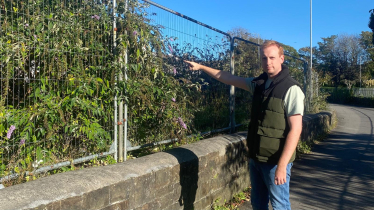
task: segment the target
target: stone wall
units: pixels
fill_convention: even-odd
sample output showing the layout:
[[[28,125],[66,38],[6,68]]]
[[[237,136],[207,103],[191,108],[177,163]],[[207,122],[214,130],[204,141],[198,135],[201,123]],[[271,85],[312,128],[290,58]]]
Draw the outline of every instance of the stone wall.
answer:
[[[300,139],[302,141],[306,141],[306,142],[314,140],[320,136],[321,135],[328,132],[332,127],[334,123],[335,120],[336,122],[336,115],[334,111],[325,111],[315,114],[308,114],[310,115],[303,116],[303,128],[302,133]]]
[[[167,151],[154,154],[113,165],[84,169],[62,173],[6,188],[0,190],[0,209],[104,209],[140,209],[144,210],[163,209],[175,210],[180,209],[210,209],[215,200],[220,198],[220,204],[225,200],[231,199],[233,195],[250,186],[249,175],[247,164],[245,141],[246,132],[229,135],[224,135],[204,140]],[[303,117],[303,127],[302,140],[310,140],[322,132],[327,130],[331,124],[334,113],[325,112],[315,115],[308,115]]]
[[[225,135],[204,140],[167,151],[154,154],[113,165],[84,169],[58,174],[0,190],[0,209],[99,209],[168,209],[172,210],[181,209],[210,209],[212,203],[219,197],[222,201],[231,199],[233,195],[250,186],[245,147],[245,133],[230,135]]]

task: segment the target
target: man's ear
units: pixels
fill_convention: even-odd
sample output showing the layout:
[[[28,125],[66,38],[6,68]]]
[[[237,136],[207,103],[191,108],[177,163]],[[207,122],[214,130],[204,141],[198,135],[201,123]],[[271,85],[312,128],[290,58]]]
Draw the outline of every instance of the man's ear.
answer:
[[[285,56],[283,55],[280,56],[282,62],[281,63],[285,62],[284,61]]]

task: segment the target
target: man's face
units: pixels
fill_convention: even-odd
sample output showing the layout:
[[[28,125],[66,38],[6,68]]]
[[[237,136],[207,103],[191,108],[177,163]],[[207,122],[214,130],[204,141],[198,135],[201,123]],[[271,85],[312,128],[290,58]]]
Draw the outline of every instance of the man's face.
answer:
[[[261,52],[262,61],[262,65],[264,72],[266,72],[268,74],[269,78],[271,78],[277,75],[282,69],[281,65],[284,61],[284,55],[279,56],[279,50],[277,46],[273,45],[272,45],[262,50],[264,51]]]

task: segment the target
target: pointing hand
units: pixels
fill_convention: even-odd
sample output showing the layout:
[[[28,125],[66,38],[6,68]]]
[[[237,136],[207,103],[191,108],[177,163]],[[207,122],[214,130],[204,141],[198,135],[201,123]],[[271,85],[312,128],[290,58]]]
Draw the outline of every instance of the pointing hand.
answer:
[[[192,70],[200,70],[201,69],[201,65],[197,63],[191,61],[187,61],[185,60],[183,61],[189,65],[189,69]]]

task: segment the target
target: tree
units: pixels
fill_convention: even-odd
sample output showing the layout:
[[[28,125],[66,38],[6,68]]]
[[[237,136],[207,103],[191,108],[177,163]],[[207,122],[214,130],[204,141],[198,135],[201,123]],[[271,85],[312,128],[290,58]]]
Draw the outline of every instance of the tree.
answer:
[[[372,43],[373,36],[373,32],[367,31],[362,31],[360,35],[360,43],[363,49],[368,50],[366,49],[372,48],[374,47],[374,43]]]
[[[341,72],[338,66],[338,62],[336,58],[336,52],[335,43],[337,38],[336,34],[326,38],[322,38],[323,42],[318,42],[318,47],[315,54],[317,58],[318,62],[318,71],[322,72],[323,75],[329,74],[333,75],[333,80],[336,86],[337,85],[341,82],[340,81]]]
[[[369,25],[368,23],[369,28],[373,31],[374,34],[374,9],[370,10],[369,13],[371,13],[370,16]],[[372,42],[374,45],[374,37],[373,35]]]
[[[365,51],[364,52],[361,56],[361,61],[362,73],[364,78],[369,79],[373,78],[374,74],[374,44],[372,43],[373,37],[373,32],[367,31],[362,31],[360,35],[360,43],[362,47]]]
[[[282,44],[282,46],[284,49],[284,53],[286,54],[284,64],[286,64],[288,66],[290,73],[294,79],[295,79],[301,84],[303,84],[303,80],[304,76],[303,71],[304,73],[304,67],[303,62],[294,58],[300,58],[300,56],[296,49],[291,46]],[[289,55],[291,56],[286,56]],[[289,57],[292,56],[294,57]]]
[[[316,53],[317,60],[318,64],[318,69],[323,75],[329,74],[333,76],[333,80],[336,86],[347,83],[347,82],[341,83],[344,81],[349,81],[349,84],[355,83],[359,78],[359,59],[365,52],[363,45],[364,41],[362,40],[361,36],[355,35],[341,34],[343,35],[334,35],[326,38],[322,38],[323,42],[318,43],[319,47]],[[371,37],[367,34],[363,34],[367,37]]]
[[[340,62],[343,73],[343,77],[344,79],[352,81],[358,79],[358,73],[359,75],[358,66],[359,56],[363,54],[364,50],[362,48],[360,44],[360,37],[357,35],[352,35],[342,34],[344,35],[339,35],[336,41],[336,53],[338,61]]]
[[[310,46],[305,46],[307,47],[303,47],[298,50],[298,55],[308,62],[309,64],[310,60]],[[317,66],[318,64],[317,59],[315,59],[319,56],[315,56],[318,52],[318,51],[317,47],[313,47],[313,66]]]

